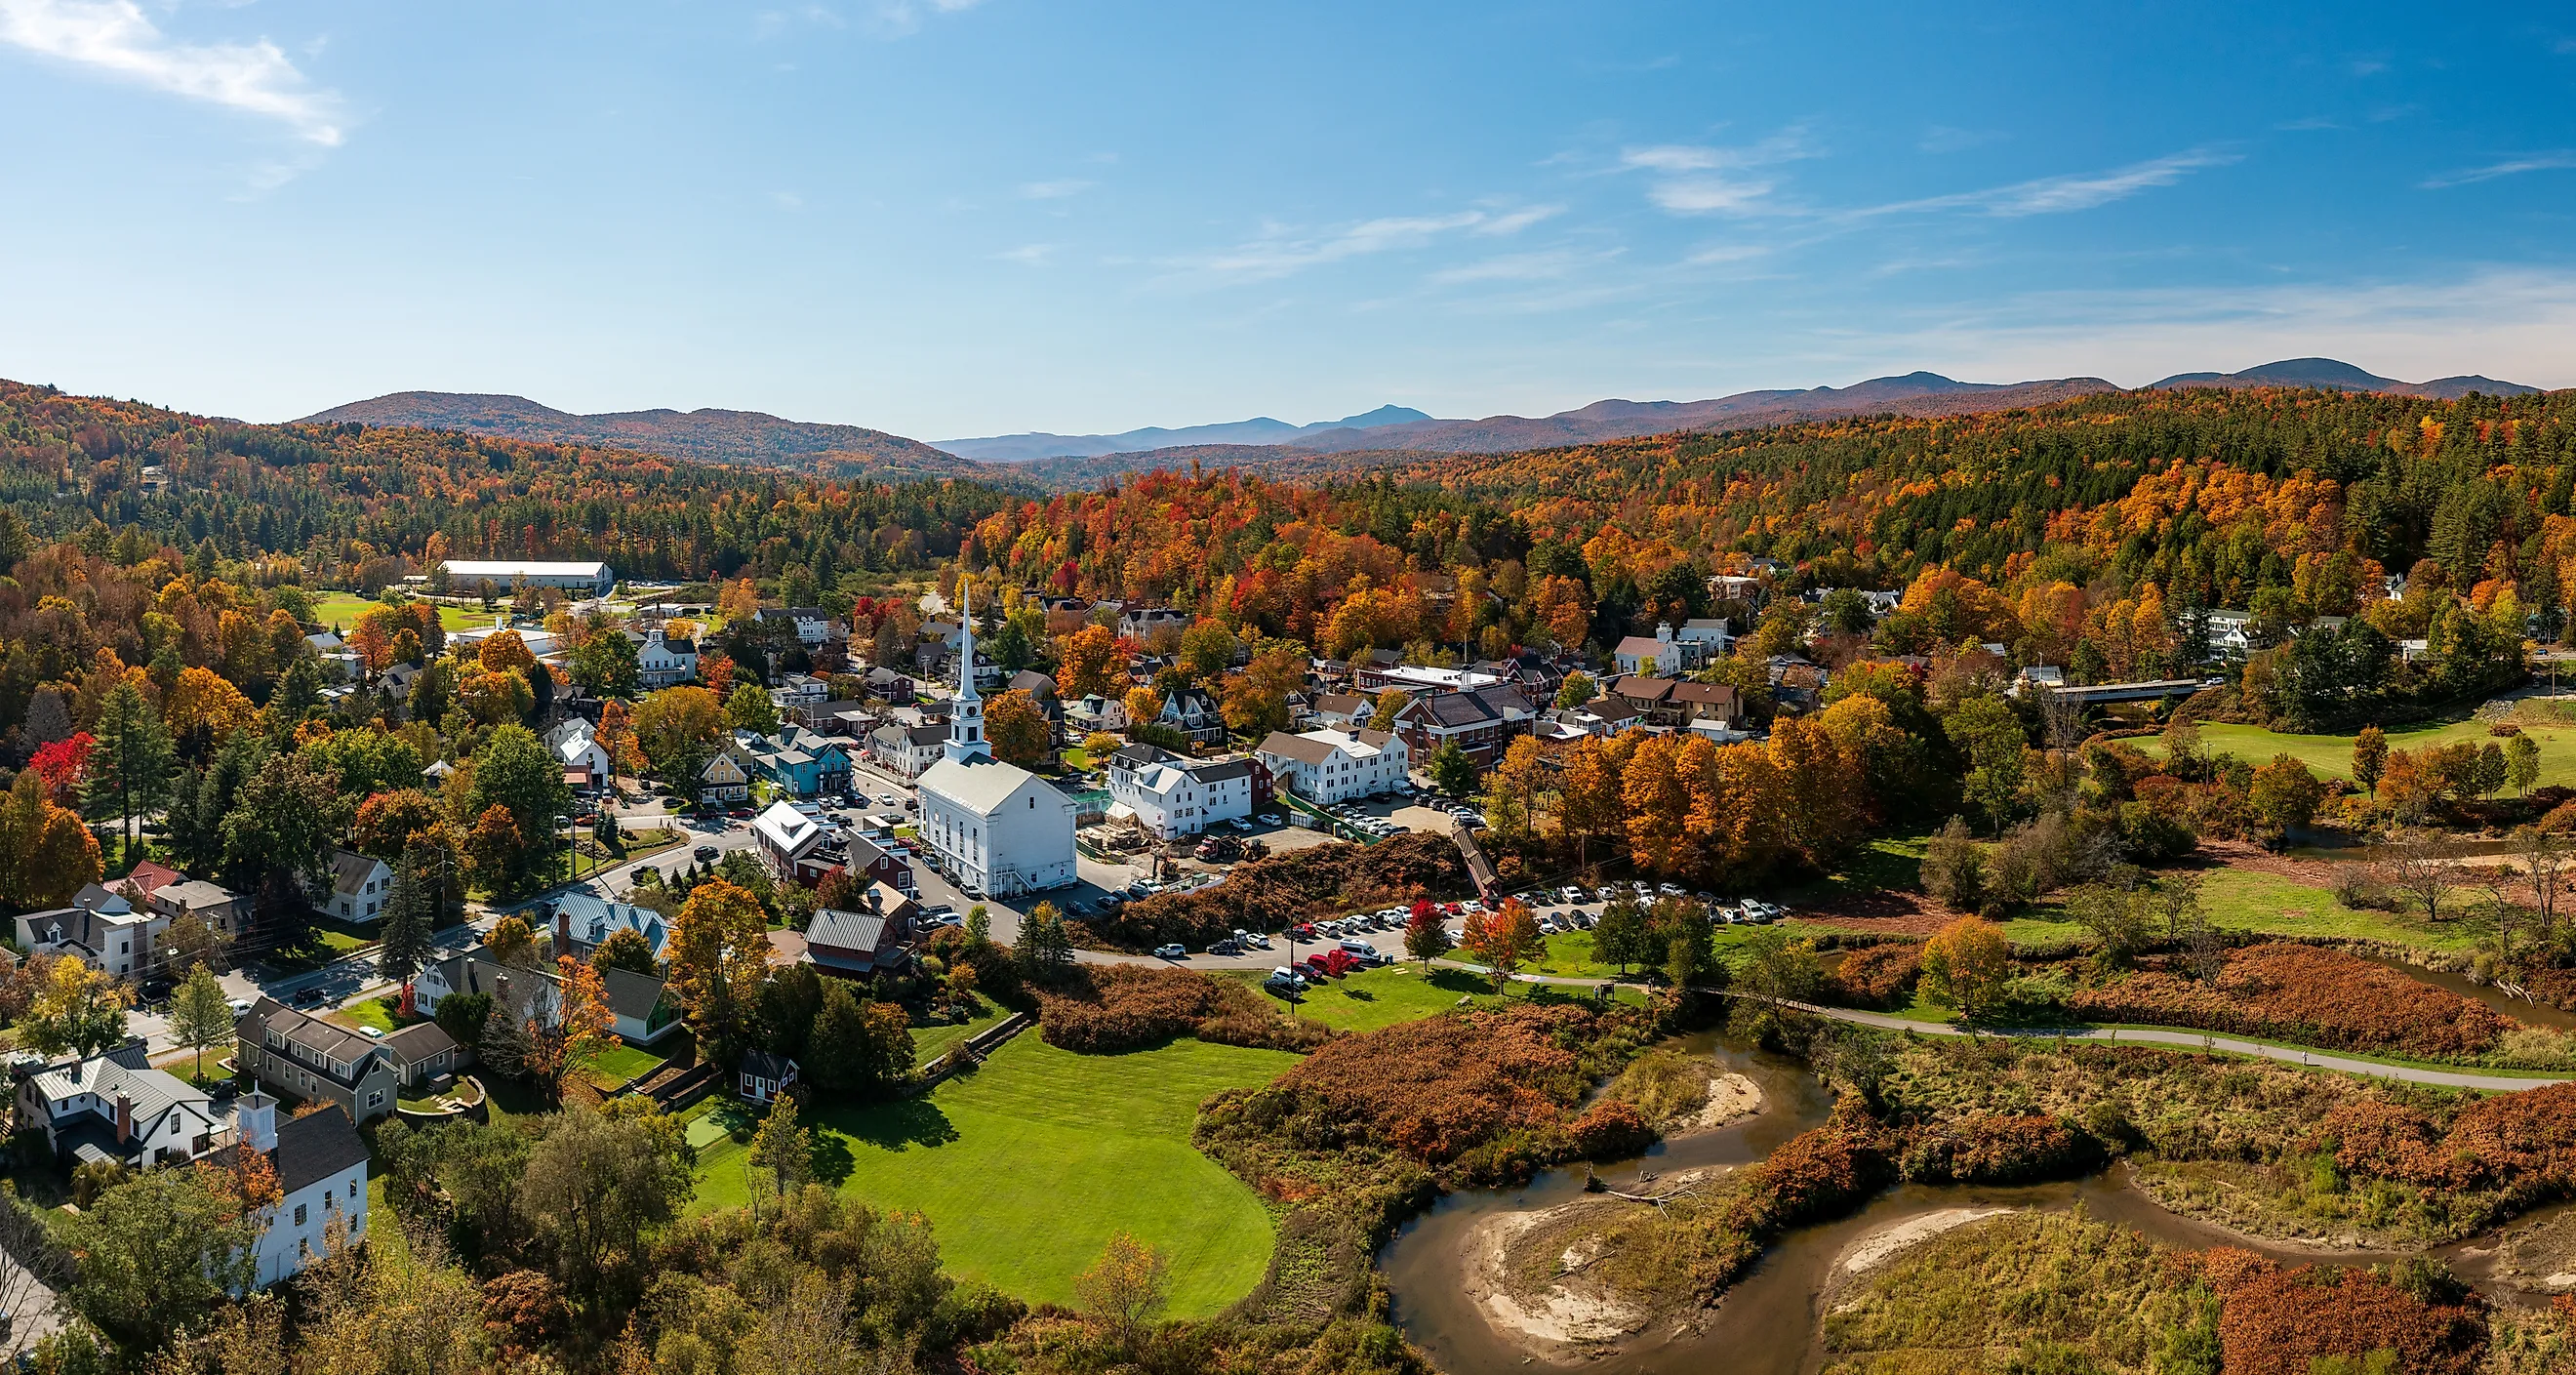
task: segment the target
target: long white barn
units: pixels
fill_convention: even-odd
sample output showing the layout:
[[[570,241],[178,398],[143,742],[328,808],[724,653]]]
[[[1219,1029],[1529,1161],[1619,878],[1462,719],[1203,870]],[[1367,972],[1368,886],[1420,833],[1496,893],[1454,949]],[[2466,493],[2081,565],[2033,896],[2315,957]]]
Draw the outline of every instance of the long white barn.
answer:
[[[486,580],[505,592],[521,579],[531,586],[547,586],[582,591],[594,596],[604,596],[614,588],[616,579],[612,569],[601,561],[463,560],[449,559],[442,564],[453,590],[469,591]]]

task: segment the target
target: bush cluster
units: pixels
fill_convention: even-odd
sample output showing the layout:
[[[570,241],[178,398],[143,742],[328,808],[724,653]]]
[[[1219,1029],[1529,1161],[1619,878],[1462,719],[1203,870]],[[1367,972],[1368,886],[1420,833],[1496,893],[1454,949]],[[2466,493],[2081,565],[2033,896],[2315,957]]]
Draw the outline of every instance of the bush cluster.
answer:
[[[1858,949],[1847,955],[1829,975],[1826,997],[1837,1005],[1884,1010],[1905,1006],[1911,999],[1915,983],[1921,971],[1922,947],[1915,944],[1885,944]]]
[[[2319,1368],[2372,1369],[2358,1359],[2382,1350],[2396,1353],[2395,1369],[2414,1375],[2469,1375],[2480,1368],[2487,1332],[2479,1310],[2437,1291],[2421,1296],[2373,1271],[2322,1267],[2288,1267],[2240,1249],[2222,1247],[2197,1256],[2176,1256],[2176,1264],[2195,1264],[2221,1301],[2222,1368],[2230,1375],[2310,1375]]]
[[[2284,1039],[2330,1048],[2444,1059],[2474,1058],[2487,1053],[2513,1024],[2481,1003],[2334,949],[2271,941],[2231,952],[2218,979],[2203,983],[2163,969],[2145,969],[2101,986],[2071,990],[2065,997],[2069,1012],[2094,1020],[2174,1025]]]
[[[1250,861],[1236,867],[1223,883],[1189,892],[1157,895],[1081,923],[1093,937],[1117,949],[1144,950],[1170,941],[1198,949],[1239,929],[1272,934],[1300,921],[1372,904],[1382,905],[1459,889],[1466,884],[1464,864],[1454,842],[1445,836],[1416,832],[1371,845],[1325,844]]]
[[[1187,1035],[1228,1044],[1303,1051],[1331,1038],[1329,1028],[1282,1016],[1263,996],[1238,980],[1218,978],[1184,969],[1118,966],[1077,966],[1060,985],[1038,990],[1040,1034],[1048,1044],[1083,1054],[1108,1054],[1144,1048]]]

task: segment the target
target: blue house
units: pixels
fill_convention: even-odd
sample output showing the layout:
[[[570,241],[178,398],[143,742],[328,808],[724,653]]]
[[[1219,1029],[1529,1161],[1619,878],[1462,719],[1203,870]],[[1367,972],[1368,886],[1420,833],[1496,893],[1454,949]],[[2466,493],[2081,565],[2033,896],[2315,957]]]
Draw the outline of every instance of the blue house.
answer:
[[[658,962],[662,958],[668,929],[663,916],[651,909],[615,902],[582,891],[564,893],[555,903],[555,933],[558,953],[567,953],[585,961],[619,929],[634,929],[644,940]]]
[[[793,796],[804,797],[848,790],[852,767],[845,742],[802,727],[787,726],[775,738],[737,731],[737,743],[756,771]]]

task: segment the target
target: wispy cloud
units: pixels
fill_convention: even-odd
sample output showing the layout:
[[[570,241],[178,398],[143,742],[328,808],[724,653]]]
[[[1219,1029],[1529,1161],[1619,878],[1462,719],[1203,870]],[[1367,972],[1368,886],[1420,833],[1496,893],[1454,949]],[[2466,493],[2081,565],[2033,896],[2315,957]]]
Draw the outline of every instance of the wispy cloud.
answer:
[[[1622,171],[1643,171],[1655,174],[1647,194],[1654,203],[1671,213],[1685,215],[1719,214],[1735,216],[1792,213],[1794,209],[1771,199],[1777,180],[1754,170],[1817,155],[1801,130],[1791,129],[1749,146],[1666,144],[1624,148],[1617,164]]]
[[[1429,279],[1435,286],[1482,282],[1527,282],[1560,279],[1580,268],[1602,262],[1617,255],[1616,251],[1596,253],[1580,253],[1564,249],[1500,255],[1434,272]]]
[[[876,0],[874,15],[880,30],[895,36],[910,34],[920,28],[928,15],[954,13],[973,8],[981,0]]]
[[[1097,184],[1090,180],[1069,178],[1025,183],[1019,187],[1019,194],[1022,198],[1036,200],[1063,199],[1078,195]]]
[[[2434,176],[2419,183],[2419,189],[2438,190],[2532,172],[2576,168],[2576,150],[2558,150]]]
[[[999,260],[1032,267],[1045,265],[1055,252],[1055,245],[1044,243],[1031,243],[1003,251],[994,255]]]
[[[1964,210],[1999,218],[2013,218],[2087,210],[2127,198],[2143,190],[2172,185],[2195,171],[2240,161],[2238,153],[2200,148],[2101,172],[2057,175],[1982,190],[1900,202],[1853,212],[1861,217],[1943,210]]]
[[[336,95],[311,88],[284,52],[268,40],[203,44],[175,40],[163,33],[133,0],[0,0],[0,42],[172,94],[279,120],[313,143],[335,147],[343,137]]]
[[[1549,206],[1510,210],[1474,209],[1444,215],[1380,217],[1322,233],[1302,232],[1275,226],[1256,239],[1231,249],[1174,264],[1189,270],[1222,278],[1260,280],[1280,277],[1314,266],[1385,252],[1424,247],[1449,236],[1464,234],[1492,237],[1512,235],[1560,211],[1561,207]]]

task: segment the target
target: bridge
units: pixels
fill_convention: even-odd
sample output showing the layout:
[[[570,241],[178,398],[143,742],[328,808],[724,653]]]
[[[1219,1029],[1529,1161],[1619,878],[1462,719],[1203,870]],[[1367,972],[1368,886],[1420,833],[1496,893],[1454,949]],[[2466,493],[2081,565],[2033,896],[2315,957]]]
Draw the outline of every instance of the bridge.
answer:
[[[2190,696],[2214,684],[2207,680],[2186,678],[2077,686],[2058,686],[2046,690],[2058,700],[2085,706],[2127,702],[2148,701]]]

